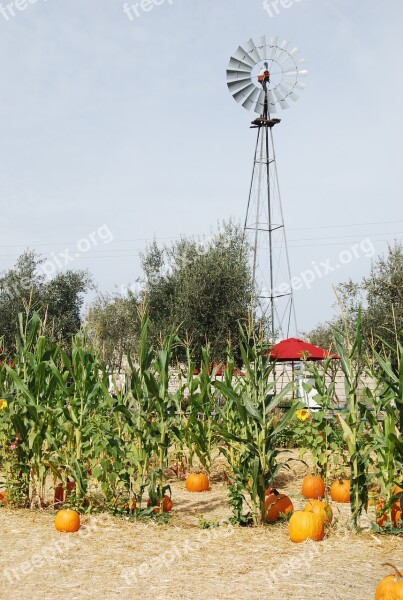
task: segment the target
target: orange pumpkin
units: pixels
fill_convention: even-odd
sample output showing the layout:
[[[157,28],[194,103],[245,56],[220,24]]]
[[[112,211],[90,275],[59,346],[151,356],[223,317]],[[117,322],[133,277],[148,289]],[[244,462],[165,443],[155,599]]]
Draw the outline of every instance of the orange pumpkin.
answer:
[[[61,482],[54,489],[54,502],[55,504],[64,502],[70,493],[74,490],[75,486],[75,483],[71,481],[68,481],[65,489],[64,486]]]
[[[69,509],[67,510],[61,510],[57,513],[54,524],[57,531],[62,532],[66,532],[73,533],[77,531],[80,527],[80,517],[78,513],[74,510]]]
[[[303,511],[315,513],[319,515],[322,519],[325,525],[331,523],[333,518],[333,512],[331,506],[324,501],[312,499],[308,503],[305,507]]]
[[[350,480],[340,478],[334,482],[332,484],[330,488],[330,495],[332,500],[339,503],[350,503]]]
[[[288,496],[281,494],[276,490],[272,490],[270,494],[266,497],[264,507],[264,520],[267,522],[275,522],[280,516],[282,514],[286,515],[293,511],[293,506],[292,502]]]
[[[375,504],[375,510],[376,522],[379,527],[383,527],[385,523],[386,523],[388,519],[387,514],[386,512],[382,514],[381,514],[386,504],[384,500],[380,499]]]
[[[292,542],[298,543],[310,539],[314,541],[321,541],[324,536],[324,522],[320,515],[313,512],[305,511],[296,511],[291,517],[289,523],[289,535]]]
[[[310,499],[314,499],[323,498],[325,495],[325,485],[323,479],[319,476],[309,475],[304,478],[302,484],[302,494],[305,498]]]
[[[265,492],[265,496],[269,496],[271,494],[272,490],[272,488],[270,487],[268,487]]]
[[[154,507],[153,508],[153,512],[155,513],[159,513],[160,511],[161,501],[162,503],[162,512],[167,513],[165,512],[170,512],[173,506],[173,502],[170,496],[166,495],[164,495],[163,499],[159,498],[157,499]],[[148,501],[148,506],[152,505],[151,504],[150,498]]]
[[[395,527],[403,526],[402,521],[403,523],[403,495],[402,495],[399,500],[394,503],[392,507],[391,515],[392,521]]]
[[[7,505],[7,496],[8,492],[6,491],[2,491],[4,492],[0,492],[0,504]]]
[[[186,489],[191,492],[201,492],[209,490],[209,480],[208,476],[203,473],[191,473],[187,478],[185,484]]]
[[[394,570],[394,574],[386,576],[379,584],[376,589],[375,596],[375,600],[403,600],[403,572],[399,572],[399,571],[395,566],[390,563],[383,563],[383,566],[390,566]]]

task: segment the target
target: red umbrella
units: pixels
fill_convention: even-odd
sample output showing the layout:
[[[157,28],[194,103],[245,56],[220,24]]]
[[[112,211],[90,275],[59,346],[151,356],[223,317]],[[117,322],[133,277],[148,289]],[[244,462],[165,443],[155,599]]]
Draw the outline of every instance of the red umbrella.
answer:
[[[292,362],[292,378],[294,382],[294,361],[299,361],[303,360],[312,361],[321,361],[329,358],[338,359],[339,355],[333,354],[326,350],[308,343],[300,339],[294,338],[289,338],[274,345],[268,353],[270,357],[270,360],[282,362]],[[293,392],[293,399],[294,397],[294,390]]]
[[[274,345],[269,352],[270,359],[283,362],[290,361],[299,361],[301,360],[316,361],[324,360],[328,358],[339,359],[339,356],[319,347],[315,346],[297,338],[289,338]]]

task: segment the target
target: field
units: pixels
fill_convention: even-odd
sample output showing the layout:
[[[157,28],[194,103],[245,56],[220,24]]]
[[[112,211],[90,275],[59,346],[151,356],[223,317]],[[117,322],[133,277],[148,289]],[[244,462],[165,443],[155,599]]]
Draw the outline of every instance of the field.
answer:
[[[70,535],[58,533],[53,527],[53,512],[1,509],[0,514],[2,557],[1,598],[17,597],[46,600],[99,598],[124,600],[141,598],[191,600],[195,599],[222,600],[235,598],[253,600],[272,595],[278,599],[297,600],[316,598],[350,598],[356,600],[367,600],[374,597],[374,589],[386,571],[381,562],[391,562],[402,566],[403,536],[382,536],[367,532],[356,534],[345,529],[345,523],[350,511],[349,505],[333,504],[336,522],[322,542],[294,544],[289,541],[286,523],[254,528],[228,527],[213,529],[200,529],[201,521],[215,522],[229,516],[227,486],[219,471],[212,475],[212,490],[199,494],[188,493],[182,481],[171,481],[174,506],[169,524],[131,522],[105,514],[82,517],[82,532]],[[304,471],[303,466],[296,463],[294,468],[277,479],[278,487],[292,497],[296,509],[302,508],[305,502],[300,493],[300,484]]]
[[[0,518],[2,555],[0,598],[76,599],[87,598],[259,599],[264,595],[283,599],[334,598],[373,599],[377,584],[390,570],[385,561],[403,568],[403,347],[389,348],[362,363],[359,333],[352,348],[340,332],[335,338],[346,390],[346,403],[341,412],[335,410],[330,358],[322,366],[306,363],[319,411],[310,411],[301,401],[292,399],[293,381],[279,389],[273,375],[276,368],[264,339],[244,332],[240,346],[244,371],[236,370],[234,356],[228,351],[226,364],[213,363],[207,347],[199,370],[189,356],[174,391],[170,385],[176,340],[172,333],[156,349],[148,343],[148,319],[144,314],[136,364],[131,362],[125,389],[108,388],[108,370],[84,335],[76,335],[69,350],[43,336],[40,318],[35,314],[21,331],[18,353],[0,368]],[[59,533],[54,526],[55,502],[58,508],[74,508],[81,514],[81,528],[73,534]],[[303,479],[305,498],[332,498],[333,523],[327,514],[297,513],[307,504],[301,493]],[[376,383],[373,391],[362,383],[367,375]],[[168,511],[172,495],[173,511],[163,515],[161,500]],[[283,516],[289,512],[290,527]],[[292,535],[303,543],[290,542]]]

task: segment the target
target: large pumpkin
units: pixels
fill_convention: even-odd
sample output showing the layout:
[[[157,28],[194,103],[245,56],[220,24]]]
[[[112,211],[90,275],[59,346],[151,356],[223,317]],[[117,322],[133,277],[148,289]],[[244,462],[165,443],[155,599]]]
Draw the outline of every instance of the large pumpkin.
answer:
[[[325,525],[331,523],[333,518],[333,512],[331,506],[324,501],[312,499],[307,504],[304,509],[305,512],[311,512],[319,515],[322,519]]]
[[[62,510],[57,513],[54,524],[57,531],[62,532],[66,532],[73,533],[77,531],[80,527],[80,517],[78,513],[74,510],[69,509],[67,510]]]
[[[280,516],[282,514],[286,515],[293,511],[293,506],[292,502],[288,496],[281,494],[276,490],[272,490],[270,494],[266,497],[264,507],[264,520],[267,522],[275,522]]]
[[[330,495],[333,501],[340,503],[350,503],[350,480],[340,478],[333,483],[330,488]]]
[[[203,473],[191,473],[187,478],[185,484],[186,489],[191,492],[201,492],[209,490],[209,480],[208,476]]]
[[[321,541],[324,536],[324,522],[320,515],[312,512],[304,511],[296,511],[291,517],[289,523],[289,535],[292,542],[298,543],[310,539],[314,541]]]
[[[325,497],[325,485],[323,479],[319,476],[309,475],[304,478],[302,484],[302,494],[305,498],[310,499],[317,499]]]
[[[403,600],[403,573],[398,570],[395,566],[390,563],[384,563],[384,566],[389,566],[394,570],[394,574],[386,576],[379,584],[376,589],[375,600]]]

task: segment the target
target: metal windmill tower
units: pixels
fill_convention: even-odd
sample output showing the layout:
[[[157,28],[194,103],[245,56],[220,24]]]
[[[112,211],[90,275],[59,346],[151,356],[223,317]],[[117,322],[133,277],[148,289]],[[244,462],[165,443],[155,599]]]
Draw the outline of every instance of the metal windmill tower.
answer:
[[[291,326],[297,331],[297,327],[286,236],[276,162],[273,133],[273,127],[281,122],[279,118],[273,118],[278,108],[285,109],[289,108],[289,100],[295,102],[299,97],[295,90],[306,87],[299,79],[307,75],[307,71],[300,68],[305,59],[296,59],[298,48],[291,46],[286,40],[279,44],[277,36],[266,43],[266,37],[261,35],[256,44],[251,38],[243,47],[239,47],[231,58],[227,70],[227,85],[235,100],[248,110],[252,109],[261,116],[252,121],[251,127],[257,129],[257,137],[251,183],[244,227],[244,233],[252,252],[253,287],[258,289],[252,303],[257,303],[263,317],[270,317],[272,342],[277,338],[289,337]]]

